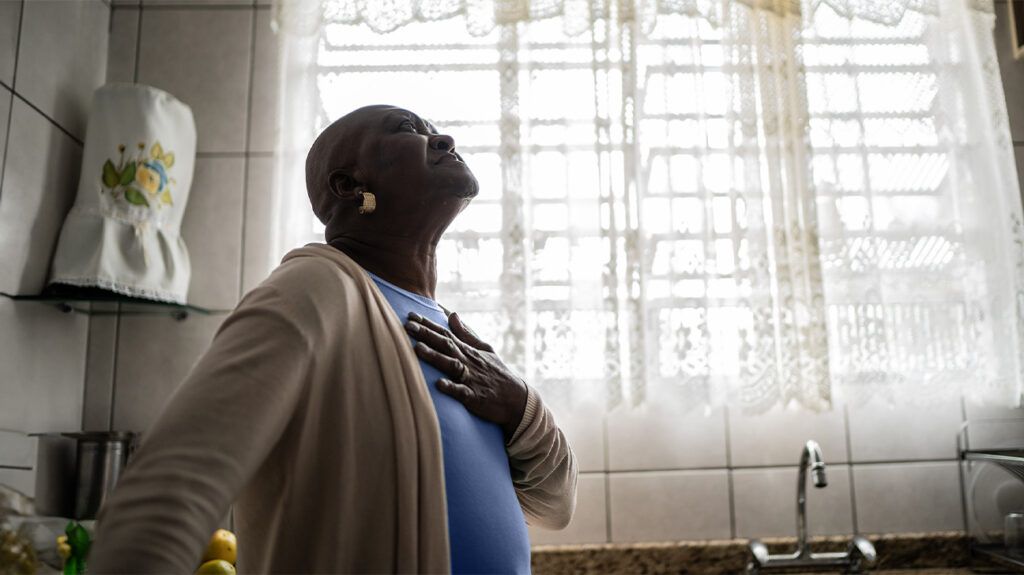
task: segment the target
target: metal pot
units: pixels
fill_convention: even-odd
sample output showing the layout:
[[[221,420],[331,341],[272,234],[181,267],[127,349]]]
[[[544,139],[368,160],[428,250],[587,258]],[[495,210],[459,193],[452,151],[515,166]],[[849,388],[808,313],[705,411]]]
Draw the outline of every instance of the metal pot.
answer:
[[[41,515],[71,517],[80,520],[93,519],[121,476],[136,446],[137,434],[130,432],[109,432],[55,433],[38,435],[36,491],[36,512]]]
[[[124,470],[135,447],[136,434],[132,432],[83,432],[63,435],[77,440],[77,464],[74,517],[79,520],[94,519],[101,506],[115,486]]]

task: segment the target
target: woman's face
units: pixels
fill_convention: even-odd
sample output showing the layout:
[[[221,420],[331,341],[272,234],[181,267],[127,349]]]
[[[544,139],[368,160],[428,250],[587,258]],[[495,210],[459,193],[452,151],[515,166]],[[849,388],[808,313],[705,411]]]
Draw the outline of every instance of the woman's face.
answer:
[[[359,164],[362,180],[370,191],[378,195],[380,206],[388,203],[413,207],[427,207],[424,203],[461,203],[460,211],[478,193],[479,185],[472,172],[455,149],[455,142],[450,136],[439,134],[433,126],[408,110],[392,107],[373,108],[365,122],[364,143]]]

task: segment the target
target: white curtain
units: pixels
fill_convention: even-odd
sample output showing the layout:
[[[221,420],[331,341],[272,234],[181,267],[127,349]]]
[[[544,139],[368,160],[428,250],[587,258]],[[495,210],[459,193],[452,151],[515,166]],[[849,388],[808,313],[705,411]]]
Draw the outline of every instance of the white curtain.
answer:
[[[283,47],[278,252],[322,238],[303,193],[302,158],[319,129],[362,104],[389,103],[412,109],[448,131],[482,183],[482,192],[439,245],[439,300],[461,315],[553,402],[571,405],[657,402],[687,408],[724,404],[755,412],[778,406],[826,409],[836,400],[859,402],[875,396],[893,403],[945,401],[964,395],[983,401],[1015,405],[1021,398],[1024,255],[1020,198],[992,35],[992,2],[961,0],[504,0],[281,0],[276,9]]]

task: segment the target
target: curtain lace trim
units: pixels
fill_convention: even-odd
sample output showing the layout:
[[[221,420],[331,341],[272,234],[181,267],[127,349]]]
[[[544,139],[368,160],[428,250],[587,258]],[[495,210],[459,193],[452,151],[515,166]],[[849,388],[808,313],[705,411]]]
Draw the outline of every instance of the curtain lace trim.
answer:
[[[326,23],[363,24],[376,33],[385,35],[413,22],[430,22],[464,15],[468,31],[475,36],[485,36],[502,25],[562,17],[566,34],[572,37],[584,32],[594,20],[607,18],[599,4],[584,0],[393,0],[383,2],[367,2],[363,0],[325,0],[321,3],[301,0],[275,0],[274,28],[292,35],[304,36],[317,34]],[[899,25],[908,11],[936,15],[941,12],[941,0],[619,0],[617,11],[618,21],[629,21],[638,15],[644,31],[649,31],[658,15],[679,14],[702,17],[715,26],[721,25],[729,5],[734,2],[781,15],[801,16],[812,13],[825,4],[842,17],[861,19],[888,26]],[[962,0],[973,10],[993,14],[993,0]]]

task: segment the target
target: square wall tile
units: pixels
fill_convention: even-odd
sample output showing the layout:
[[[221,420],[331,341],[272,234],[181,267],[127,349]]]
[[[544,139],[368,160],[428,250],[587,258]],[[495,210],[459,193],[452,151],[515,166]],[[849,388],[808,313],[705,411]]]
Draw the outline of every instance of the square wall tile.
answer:
[[[998,449],[1017,448],[1024,449],[1024,419],[990,419],[986,420],[977,420],[970,423],[968,429],[968,440],[970,449]]]
[[[1012,45],[1008,6],[1006,2],[1002,2],[995,5],[995,24],[994,31],[995,48],[999,64],[1003,88],[1006,95],[1006,102],[1012,137],[1016,141],[1024,141],[1024,98],[1020,98],[1024,91],[1024,60],[1014,60],[1012,52]]]
[[[835,408],[829,411],[819,413],[778,409],[759,415],[746,415],[730,410],[728,423],[731,458],[731,463],[733,467],[797,465],[805,443],[809,440],[817,441],[822,450],[826,463],[848,462],[844,416],[841,408]]]
[[[0,467],[0,485],[4,485],[12,488],[27,496],[31,497],[35,497],[35,470],[28,470]]]
[[[13,85],[16,61],[19,31],[21,24],[22,0],[0,0],[0,82],[9,87]]]
[[[528,527],[531,545],[556,545],[602,543],[607,542],[607,525],[605,478],[604,473],[581,473],[578,478],[576,507],[574,515],[569,525],[563,530],[549,530],[532,527]]]
[[[851,454],[853,462],[878,461],[902,461],[928,459],[953,459],[957,457],[957,437],[962,421],[962,403],[957,399],[937,405],[921,406],[899,406],[893,407],[874,402],[861,406],[849,406],[849,419]]]
[[[38,294],[45,284],[51,259],[64,219],[74,200],[81,162],[81,147],[41,115],[16,97],[13,102],[7,151],[0,194],[0,291],[15,294]]]
[[[248,162],[245,195],[245,202],[242,274],[242,284],[241,289],[244,294],[263,281],[278,264],[281,258],[272,253],[271,230],[277,225],[273,192],[276,163],[276,159],[267,157],[249,157]]]
[[[608,414],[608,435],[609,469],[619,471],[727,467],[724,409],[716,409],[705,412],[701,410],[691,410],[684,413],[676,413],[650,404],[641,408],[619,407]]]
[[[207,348],[225,315],[205,316],[192,313],[185,321],[161,316],[122,316],[118,336],[113,412],[115,429],[145,432],[160,414],[170,396],[180,385]]]
[[[253,10],[167,8],[162,9],[143,9],[138,69],[138,82],[151,85],[167,91],[190,106],[193,112],[198,134],[198,152],[245,152]]]
[[[140,9],[136,7],[123,7],[115,6],[111,12],[109,46],[107,56],[107,82],[135,82],[140,14]]]
[[[726,470],[701,471],[622,472],[609,474],[612,543],[687,540],[727,539],[731,536],[728,476]]]
[[[252,100],[249,123],[250,127],[249,151],[272,152],[277,148],[278,124],[279,80],[278,76],[279,38],[271,29],[273,9],[256,9],[255,15],[256,21]]]
[[[951,461],[930,463],[866,464],[854,465],[854,487],[856,503],[856,512],[859,532],[868,534],[887,533],[943,531],[963,530],[963,521],[958,462]]]
[[[192,304],[217,309],[232,309],[238,301],[241,276],[241,252],[245,159],[241,158],[198,158],[181,229],[191,259],[191,277],[187,300]]]
[[[739,469],[733,471],[733,499],[737,538],[754,538],[796,536],[796,499],[798,467],[781,468]],[[809,476],[807,483],[807,510],[808,530],[811,535],[844,535],[853,533],[852,506],[849,477],[849,467],[845,465],[833,465],[826,468],[828,484],[825,488],[815,488]]]
[[[604,471],[604,415],[600,409],[595,406],[581,406],[571,410],[552,405],[547,406],[554,416],[557,424],[569,442],[577,461],[578,471],[583,472],[595,472]]]
[[[85,129],[94,90],[105,82],[110,8],[100,0],[28,0],[24,2],[15,90],[80,140],[84,140]]]
[[[85,379],[83,417],[82,428],[87,431],[105,431],[110,430],[114,372],[117,346],[117,334],[119,326],[119,318],[115,315],[92,315],[90,319]],[[94,311],[116,312],[120,304],[104,303],[92,304]]]
[[[1024,407],[1013,407],[1002,405],[980,404],[969,399],[964,399],[964,405],[967,422],[972,423],[979,420],[1002,419],[1024,419]],[[1024,168],[1024,147],[1022,151],[1017,153],[1021,164],[1021,168]]]
[[[14,467],[31,468],[35,466],[35,439],[22,431],[0,429],[0,467]]]
[[[88,317],[80,314],[66,314],[51,306],[34,302],[16,302],[7,298],[0,298],[0,366],[4,366],[0,385],[0,428],[28,433],[58,431],[76,431],[80,429],[88,326]]]

